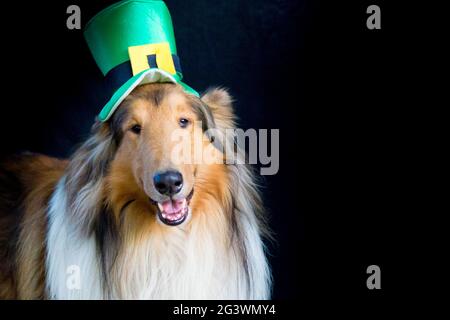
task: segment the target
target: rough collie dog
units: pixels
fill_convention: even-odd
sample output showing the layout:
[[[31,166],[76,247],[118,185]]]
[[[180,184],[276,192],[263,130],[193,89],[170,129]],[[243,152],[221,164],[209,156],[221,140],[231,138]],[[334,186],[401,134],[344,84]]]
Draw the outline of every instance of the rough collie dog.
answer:
[[[200,99],[185,93],[178,84],[147,84],[136,88],[124,101],[107,123],[95,122],[91,137],[79,147],[70,160],[60,160],[40,155],[27,154],[4,161],[0,167],[0,298],[23,299],[270,299],[271,278],[262,240],[267,233],[259,196],[249,167],[242,164],[226,164],[223,160],[212,163],[176,163],[171,155],[176,144],[171,137],[174,130],[182,130],[189,139],[183,139],[188,145],[198,137],[204,146],[225,142],[224,129],[235,127],[230,95],[223,89],[210,89]],[[214,147],[216,157],[224,159],[225,153]],[[216,128],[216,136],[205,134],[209,128]]]

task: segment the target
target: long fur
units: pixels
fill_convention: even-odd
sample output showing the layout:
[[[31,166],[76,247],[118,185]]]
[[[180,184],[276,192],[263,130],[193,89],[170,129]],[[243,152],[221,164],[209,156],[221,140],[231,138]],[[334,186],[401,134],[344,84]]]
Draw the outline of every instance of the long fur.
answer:
[[[168,232],[144,222],[148,218],[136,199],[124,200],[114,182],[119,179],[110,165],[120,141],[111,129],[96,123],[92,136],[77,150],[69,163],[60,163],[57,180],[54,174],[38,192],[33,184],[30,190],[3,191],[0,207],[0,255],[7,257],[0,264],[0,298],[104,299],[270,299],[271,278],[262,239],[268,234],[261,204],[251,168],[241,164],[221,165],[219,170],[206,168],[199,171],[195,184],[197,211],[194,219]],[[217,128],[222,129],[235,126],[229,95],[217,88],[206,93],[202,99],[211,111]],[[25,233],[39,225],[34,233],[40,233],[41,243],[34,243],[35,239],[25,239],[19,230],[13,230],[15,225],[23,229],[26,222]],[[13,270],[17,268],[39,274],[34,281],[20,279]],[[15,192],[19,200],[23,193],[28,200],[28,209],[10,199]],[[8,168],[4,177],[0,176],[0,185],[22,184],[5,177],[12,172]],[[74,289],[67,282],[79,272],[80,286]],[[24,263],[27,253],[36,256],[33,261]],[[22,218],[34,211],[34,218],[27,222]],[[26,247],[40,246],[35,254]],[[14,249],[9,247],[15,242]]]

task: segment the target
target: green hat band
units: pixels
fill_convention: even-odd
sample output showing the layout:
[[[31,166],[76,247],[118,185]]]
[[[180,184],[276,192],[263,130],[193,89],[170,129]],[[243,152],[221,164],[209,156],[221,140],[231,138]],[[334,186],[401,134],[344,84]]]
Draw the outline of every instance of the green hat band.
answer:
[[[108,87],[114,88],[118,88],[120,87],[131,78],[134,76],[131,65],[130,61],[126,61],[111,69],[105,76],[105,81]],[[176,73],[176,77],[182,78],[182,72],[180,62],[178,56],[173,53],[171,56],[174,66]],[[151,54],[146,56],[149,68],[158,68],[158,65],[156,59],[156,54]],[[143,70],[149,69],[147,67]]]
[[[110,6],[100,12],[89,21],[85,29],[84,34],[88,46],[108,85],[116,90],[112,97],[100,112],[99,117],[100,121],[107,121],[120,104],[136,86],[154,82],[170,82],[180,84],[186,92],[198,96],[197,92],[181,81],[183,77],[179,59],[177,55],[175,39],[170,14],[164,2],[160,0],[124,0]]]

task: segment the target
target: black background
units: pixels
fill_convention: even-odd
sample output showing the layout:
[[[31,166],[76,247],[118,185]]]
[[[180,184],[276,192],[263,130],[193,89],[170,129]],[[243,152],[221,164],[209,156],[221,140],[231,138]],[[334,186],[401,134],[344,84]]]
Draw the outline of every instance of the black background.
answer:
[[[265,177],[264,200],[271,217],[270,223],[278,243],[269,245],[274,278],[274,298],[345,302],[341,306],[366,305],[377,309],[400,286],[401,278],[399,260],[406,249],[396,237],[399,208],[399,183],[402,173],[397,156],[403,145],[397,124],[403,111],[400,90],[405,59],[399,52],[406,31],[395,21],[402,12],[383,1],[308,1],[258,0],[250,1],[166,0],[173,20],[178,50],[186,82],[200,92],[214,85],[227,87],[236,100],[235,106],[242,128],[280,128],[280,169],[277,175]],[[0,121],[3,154],[9,154],[26,150],[67,158],[87,135],[96,115],[106,100],[102,77],[89,52],[81,31],[66,29],[66,7],[72,3],[81,6],[82,27],[97,12],[114,1],[63,1],[48,4],[34,2],[13,4],[4,10],[1,25],[3,40],[3,86]],[[366,267],[372,264],[380,265],[382,273],[382,290],[370,292],[366,287]],[[366,7],[371,4],[379,4],[382,14],[382,30],[366,29]]]

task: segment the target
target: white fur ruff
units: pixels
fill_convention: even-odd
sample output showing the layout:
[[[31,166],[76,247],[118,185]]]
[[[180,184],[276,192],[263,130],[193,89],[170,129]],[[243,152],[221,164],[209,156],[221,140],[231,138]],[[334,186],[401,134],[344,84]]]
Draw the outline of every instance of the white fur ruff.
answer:
[[[138,242],[126,242],[120,249],[115,266],[108,277],[109,286],[105,287],[103,282],[104,276],[101,266],[100,253],[97,247],[95,236],[87,237],[79,235],[71,225],[67,212],[66,196],[63,177],[52,197],[48,211],[49,227],[47,238],[47,255],[46,262],[47,274],[46,286],[49,299],[266,299],[270,298],[270,273],[263,249],[263,244],[257,228],[257,224],[254,215],[240,215],[238,219],[246,246],[247,257],[245,263],[236,247],[217,240],[217,233],[225,231],[212,228],[209,232],[195,232],[204,222],[200,216],[196,218],[189,233],[181,226],[173,227],[162,239],[161,235],[149,235]],[[73,289],[73,265],[79,270],[79,286]],[[247,200],[241,198],[242,206],[250,206]]]

